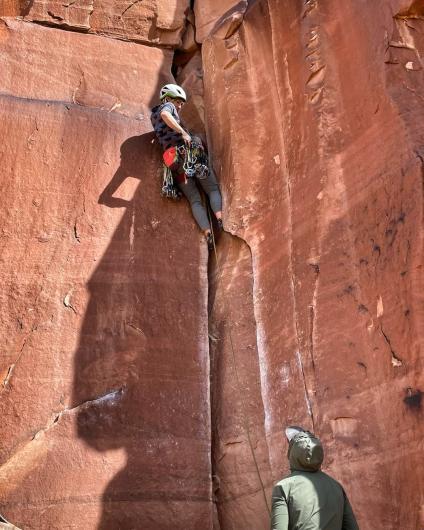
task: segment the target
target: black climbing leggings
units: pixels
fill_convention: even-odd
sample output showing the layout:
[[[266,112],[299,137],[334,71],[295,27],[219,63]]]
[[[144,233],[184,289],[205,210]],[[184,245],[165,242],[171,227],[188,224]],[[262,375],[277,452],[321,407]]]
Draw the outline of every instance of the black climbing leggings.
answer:
[[[178,182],[178,186],[190,203],[193,215],[196,221],[202,230],[206,230],[210,227],[206,208],[202,203],[201,196],[197,185],[199,184],[208,196],[211,207],[214,213],[218,212],[222,210],[222,200],[221,195],[216,178],[212,169],[210,170],[209,175],[206,179],[199,179],[195,177],[187,178],[187,183]]]

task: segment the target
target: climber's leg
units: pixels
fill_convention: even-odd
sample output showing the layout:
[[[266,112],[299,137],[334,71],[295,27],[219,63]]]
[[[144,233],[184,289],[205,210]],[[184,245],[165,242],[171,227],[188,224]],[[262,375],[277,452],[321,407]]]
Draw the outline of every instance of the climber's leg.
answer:
[[[219,222],[222,218],[222,198],[217,181],[215,174],[211,167],[209,173],[208,178],[199,180],[199,182],[206,194],[208,195],[211,208]],[[222,220],[220,224],[222,228]]]
[[[185,183],[178,181],[178,186],[188,200],[190,204],[192,211],[194,217],[197,223],[206,236],[210,231],[210,226],[206,209],[202,203],[201,197],[194,178],[187,178]]]

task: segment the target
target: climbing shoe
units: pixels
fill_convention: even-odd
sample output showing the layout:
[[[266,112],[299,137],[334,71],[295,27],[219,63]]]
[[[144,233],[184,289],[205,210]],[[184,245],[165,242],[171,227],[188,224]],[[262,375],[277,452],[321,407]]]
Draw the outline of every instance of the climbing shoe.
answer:
[[[219,219],[217,219],[217,223],[220,230],[223,230],[223,222],[221,218]]]
[[[214,243],[213,236],[211,232],[209,232],[206,236],[206,241],[208,246],[208,250],[211,251],[214,249]]]

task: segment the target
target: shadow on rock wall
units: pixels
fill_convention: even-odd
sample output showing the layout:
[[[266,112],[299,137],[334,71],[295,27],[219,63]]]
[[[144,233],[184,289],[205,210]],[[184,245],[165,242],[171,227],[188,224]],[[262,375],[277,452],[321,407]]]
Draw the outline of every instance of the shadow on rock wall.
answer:
[[[110,184],[101,195],[100,202],[112,207],[123,206],[127,209],[100,264],[89,282],[90,299],[82,329],[80,345],[75,357],[74,403],[78,404],[90,400],[87,406],[82,407],[78,419],[78,435],[99,452],[124,447],[128,449],[128,465],[110,484],[104,495],[105,506],[100,529],[113,528],[110,516],[110,505],[128,498],[129,485],[135,489],[131,475],[134,471],[142,480],[144,472],[140,469],[131,447],[131,442],[138,437],[140,429],[144,427],[145,421],[141,395],[143,388],[139,381],[142,362],[146,353],[146,329],[144,320],[148,308],[146,303],[136,303],[147,298],[143,279],[146,238],[139,236],[143,219],[141,189],[137,191],[131,202],[113,198],[113,194],[129,175],[142,179],[143,168],[146,169],[145,161],[153,157],[148,143],[149,135],[129,138],[121,147],[121,163]]]
[[[81,331],[80,343],[75,356],[73,405],[79,407],[78,434],[90,447],[102,452],[124,448],[127,454],[127,464],[110,482],[103,496],[103,513],[98,529],[103,530],[128,529],[178,528],[178,511],[190,500],[207,499],[197,489],[199,478],[187,472],[188,462],[180,453],[183,440],[200,437],[207,443],[208,428],[190,391],[190,383],[184,384],[184,377],[196,379],[196,369],[191,348],[192,340],[183,338],[185,332],[199,329],[199,314],[194,312],[189,325],[184,322],[181,293],[199,292],[199,274],[191,276],[186,286],[183,280],[177,281],[177,250],[181,243],[176,236],[174,226],[181,219],[187,221],[188,212],[160,197],[160,184],[157,169],[159,165],[159,151],[150,133],[129,138],[121,146],[121,162],[111,181],[101,195],[99,202],[109,207],[126,207],[125,212],[99,265],[88,283],[90,298]],[[112,196],[129,176],[141,181],[132,200],[128,201]],[[195,243],[188,253],[191,260],[198,260],[199,247]],[[113,459],[113,453],[108,453],[105,463]],[[163,502],[167,502],[168,508],[160,510]],[[188,414],[192,416],[191,422],[184,421]],[[107,465],[101,473],[108,476]],[[197,470],[201,480],[208,480]],[[174,479],[169,477],[170,469],[174,474]],[[191,238],[182,232],[183,239]]]

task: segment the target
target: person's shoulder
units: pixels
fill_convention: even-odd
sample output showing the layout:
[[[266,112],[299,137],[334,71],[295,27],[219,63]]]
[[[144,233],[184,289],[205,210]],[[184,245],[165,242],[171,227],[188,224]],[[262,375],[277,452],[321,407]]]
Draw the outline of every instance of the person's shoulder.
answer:
[[[164,102],[166,103],[162,103],[159,107],[159,112],[166,111],[170,112],[171,114],[175,114],[176,112],[176,108],[173,103],[169,102]]]
[[[288,488],[296,481],[296,477],[294,475],[290,474],[281,479],[281,480],[274,484],[274,489],[276,488],[280,488],[284,490],[286,490],[286,488]]]
[[[339,485],[341,487],[340,483],[338,481],[328,474],[321,470],[316,473],[323,477],[327,480],[334,483]]]
[[[329,484],[332,484],[333,487],[342,491],[344,491],[343,486],[335,479],[334,478],[323,471],[319,470],[317,473],[321,479]]]

